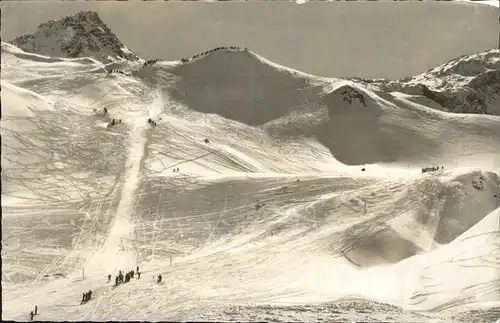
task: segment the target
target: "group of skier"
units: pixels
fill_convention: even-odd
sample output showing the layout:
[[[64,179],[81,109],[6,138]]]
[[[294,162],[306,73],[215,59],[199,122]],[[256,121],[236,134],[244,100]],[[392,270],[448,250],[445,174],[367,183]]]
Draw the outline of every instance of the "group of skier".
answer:
[[[38,315],[38,308],[36,304],[33,312],[32,310],[30,313],[30,321],[32,321],[35,315]]]
[[[126,283],[130,281],[131,278],[134,278],[135,274],[137,274],[137,279],[140,279],[139,265],[138,267],[137,265],[135,273],[134,270],[131,270],[123,275],[122,271],[120,270],[118,274],[115,278],[115,286],[117,286],[122,283]],[[108,282],[110,281],[111,275],[108,275]]]
[[[195,55],[190,58],[181,58],[181,63],[185,63],[190,61],[191,60],[198,59],[196,58],[202,57],[213,52],[222,50],[231,51],[242,51],[242,48],[235,46],[221,46],[223,47],[218,47],[214,49],[209,50],[205,52],[198,54]],[[247,48],[244,48],[245,51],[247,51]]]
[[[90,289],[88,292],[84,293],[83,294],[81,304],[85,303],[91,299],[92,292]]]
[[[148,120],[148,124],[149,124],[154,127],[158,124],[153,120],[150,118]]]
[[[131,76],[131,75],[126,73],[123,71],[116,69],[112,69],[108,71],[106,75],[106,77],[111,74],[113,74],[117,73],[122,74],[127,76]]]
[[[108,124],[107,128],[109,128],[116,125],[120,124],[122,122],[121,119],[117,119],[119,120],[113,118],[111,122]]]
[[[107,128],[108,130],[111,127],[122,123],[122,120],[120,119],[114,119],[114,118],[108,123]],[[108,110],[107,108],[103,108],[103,113],[106,117],[108,114]],[[96,112],[96,109],[93,110]]]
[[[115,278],[115,287],[122,283],[126,283],[130,281],[136,274],[138,279],[140,279],[141,272],[139,270],[139,266],[137,266],[135,271],[131,270],[124,274],[120,269],[118,274]],[[89,292],[82,293],[82,299],[80,304],[84,304],[90,300],[92,296],[92,290],[87,291]],[[34,308],[30,313],[30,321],[33,321],[34,316],[38,314],[38,307],[36,304]],[[157,283],[162,283],[162,277],[161,273],[156,276],[153,276],[153,278],[157,278]],[[107,275],[108,283],[111,281],[111,274]]]

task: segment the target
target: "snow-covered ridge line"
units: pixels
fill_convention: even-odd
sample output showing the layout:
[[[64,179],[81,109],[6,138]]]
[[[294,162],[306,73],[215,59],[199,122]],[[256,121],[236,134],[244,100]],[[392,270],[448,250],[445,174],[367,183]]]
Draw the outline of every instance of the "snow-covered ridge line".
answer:
[[[283,72],[315,82],[326,84],[330,83],[335,88],[334,84],[342,80],[350,81],[353,87],[361,85],[374,91],[393,92],[400,92],[404,94],[414,95],[417,103],[423,100],[429,100],[433,102],[435,107],[446,112],[476,114],[483,114],[500,115],[500,98],[496,93],[500,92],[500,53],[498,49],[494,49],[478,53],[466,55],[453,59],[440,66],[428,70],[416,76],[403,78],[398,80],[351,78],[328,78],[306,73],[275,63],[256,53],[249,50],[234,46],[227,47],[218,47],[179,61],[172,62],[168,65],[177,65],[190,64],[219,52],[235,53],[243,52],[271,67]],[[156,63],[160,59],[148,61],[144,66]]]
[[[461,56],[429,70],[418,75],[397,80],[348,78],[362,84],[377,91],[392,92],[399,92],[413,96],[416,103],[432,104],[435,109],[457,113],[500,115],[500,68],[500,51],[496,48],[488,51]]]
[[[387,92],[399,92],[415,96],[411,100],[429,105],[438,110],[461,113],[500,115],[500,74],[500,54],[498,48],[484,52],[461,56],[418,75],[397,80],[346,78],[373,90]],[[131,67],[137,63],[145,67],[159,63],[161,59],[142,60],[125,46],[100,19],[97,13],[90,11],[83,11],[56,21],[51,21],[41,24],[34,34],[21,36],[10,42],[25,51],[40,55],[39,60],[58,61],[53,57],[78,58],[89,57],[93,61],[116,63],[121,66],[117,69],[136,70],[138,66]],[[186,58],[182,57],[179,61],[162,61],[160,66],[170,66],[190,64],[216,53],[243,52],[278,70],[313,81],[331,83],[339,79],[315,76],[275,63],[247,49],[236,46],[220,46]],[[107,70],[118,68],[105,66]]]

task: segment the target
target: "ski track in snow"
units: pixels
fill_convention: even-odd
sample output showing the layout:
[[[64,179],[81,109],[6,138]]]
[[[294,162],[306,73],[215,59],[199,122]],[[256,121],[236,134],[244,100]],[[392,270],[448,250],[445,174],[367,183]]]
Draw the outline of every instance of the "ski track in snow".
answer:
[[[145,151],[147,143],[147,133],[151,130],[146,121],[149,118],[154,118],[160,115],[163,104],[159,93],[157,92],[152,105],[148,109],[145,113],[140,111],[141,107],[137,108],[138,112],[132,115],[133,127],[129,133],[129,153],[125,168],[124,184],[121,193],[120,201],[117,208],[115,219],[102,250],[95,255],[86,267],[92,270],[92,274],[96,275],[103,272],[112,274],[116,274],[120,270],[127,272],[124,270],[135,269],[137,262],[134,253],[133,239],[134,222],[133,224],[134,212],[137,212],[136,193],[140,180],[141,168],[145,155]]]
[[[135,260],[129,255],[132,249],[131,243],[133,230],[133,214],[136,208],[135,199],[135,193],[139,182],[140,170],[140,166],[144,153],[144,148],[146,141],[145,137],[146,127],[140,122],[144,122],[144,118],[138,118],[136,124],[130,133],[130,150],[126,166],[125,178],[120,200],[117,209],[114,222],[103,247],[102,254],[98,261],[102,266],[97,269],[93,263],[87,266],[88,269],[92,269],[93,274],[105,272],[110,273],[116,273],[118,270],[126,268],[134,268]]]
[[[376,321],[449,322],[452,314],[486,308],[485,318],[500,301],[499,266],[500,181],[492,169],[500,159],[494,150],[500,124],[497,117],[432,113],[395,92],[390,98],[348,81],[317,78],[312,82],[327,83],[336,111],[308,109],[307,113],[268,118],[256,105],[246,120],[232,120],[231,111],[219,110],[218,98],[244,114],[245,102],[239,107],[227,87],[242,97],[248,84],[240,71],[226,82],[222,73],[209,92],[204,83],[227,56],[214,54],[182,66],[174,62],[145,67],[130,62],[131,75],[106,75],[101,65],[92,59],[56,59],[25,53],[2,42],[2,98],[7,102],[2,124],[2,171],[5,238],[3,242],[3,318],[25,321],[31,305],[38,304],[41,320],[169,320]],[[339,135],[334,133],[324,142],[311,134],[317,114],[327,119],[330,112],[343,122],[323,125],[323,129],[357,120],[382,141],[385,137],[369,127],[376,120],[392,130],[418,138],[401,149],[401,161],[348,166],[333,157],[337,142],[327,141]],[[297,80],[311,76],[291,71],[252,53],[235,53],[232,59],[244,69],[254,72],[252,76],[294,91],[282,94],[287,100],[299,91],[301,103],[314,100],[318,93]],[[116,288],[106,282],[106,275],[133,269],[139,264],[143,276]],[[422,160],[447,161],[445,169],[421,175]],[[270,101],[266,87],[256,83],[252,93]],[[371,145],[363,146],[359,154],[376,153],[379,142],[375,138]],[[365,101],[347,106],[346,95],[364,95]],[[93,290],[93,300],[79,306],[82,291]],[[186,92],[202,99],[193,99],[191,110],[182,103]],[[122,119],[123,124],[107,128],[111,118]],[[342,149],[342,157],[356,159],[352,151]],[[159,273],[165,278],[160,285],[151,278]],[[256,127],[250,125],[257,117],[266,121]],[[389,148],[380,159],[395,155]],[[351,133],[344,138],[361,144]],[[149,118],[158,123],[155,128],[147,123]],[[470,150],[456,158],[458,149]],[[466,128],[469,137],[457,135]],[[272,101],[278,111],[282,101]],[[110,115],[100,113],[106,106]]]

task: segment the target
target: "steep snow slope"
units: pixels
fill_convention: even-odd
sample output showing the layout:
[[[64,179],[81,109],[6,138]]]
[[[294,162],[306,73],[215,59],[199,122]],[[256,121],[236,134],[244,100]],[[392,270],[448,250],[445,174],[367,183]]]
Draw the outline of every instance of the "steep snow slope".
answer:
[[[37,30],[33,34],[23,35],[9,42],[27,52],[50,56],[74,58],[79,57],[91,57],[104,62],[109,62],[117,59],[136,60],[140,59],[124,45],[117,38],[106,25],[102,22],[97,13],[90,11],[83,11],[74,15],[65,17],[59,20],[46,22],[38,26]]]
[[[91,59],[42,58],[2,43],[2,203],[3,317],[25,321],[32,305],[38,304],[41,320],[230,320],[335,320],[428,321],[434,316],[446,321],[458,311],[495,306],[500,299],[500,292],[494,285],[499,276],[494,250],[500,200],[498,168],[499,117],[438,112],[409,100],[404,94],[383,92],[353,81],[318,78],[272,64],[252,52],[215,52],[191,62],[159,62],[142,67],[132,61],[104,65]],[[141,279],[113,288],[105,276],[132,269],[138,264],[142,271]],[[422,174],[420,168],[434,162],[445,165],[444,170]],[[93,301],[78,306],[82,292],[93,289]],[[150,277],[162,272],[165,280],[160,285]],[[458,252],[468,251],[467,260],[456,261]],[[492,266],[480,272],[461,266]],[[420,315],[400,308],[434,311]],[[460,284],[452,284],[452,277],[461,277]],[[119,119],[123,122],[110,126],[111,119]],[[128,72],[107,74],[115,68]],[[147,123],[148,117],[157,123],[155,128]]]
[[[431,303],[441,309],[451,309],[451,313],[465,308],[457,308],[458,304],[466,308],[473,303],[479,303],[500,306],[498,298],[500,291],[499,277],[500,271],[500,257],[498,250],[500,243],[500,209],[497,208],[469,230],[461,235],[451,243],[426,255],[422,262],[426,264],[420,275],[421,282],[420,291],[416,291],[415,295],[411,298],[411,302],[417,307],[429,307]],[[417,263],[423,255],[414,259],[408,260]]]
[[[313,83],[314,79],[289,70],[279,69],[262,61],[254,53],[243,51],[238,52],[228,51],[219,51],[188,63],[165,66],[158,64],[150,68],[160,69],[169,75],[173,84],[165,89],[174,100],[180,101],[195,111],[206,113],[215,113],[229,119],[235,120],[251,126],[263,124],[307,104],[311,98],[316,99],[322,88]],[[147,78],[151,75],[140,71],[138,74]]]
[[[348,165],[383,163],[405,165],[412,164],[416,166],[431,163],[443,164],[447,167],[456,166],[456,158],[460,156],[460,164],[474,167],[479,157],[485,159],[483,165],[494,170],[500,165],[500,156],[492,153],[499,149],[500,135],[500,119],[487,116],[454,115],[435,112],[427,108],[400,101],[397,92],[393,95],[383,92],[375,92],[361,85],[348,81],[316,78],[286,69],[279,69],[249,52],[228,52],[215,53],[189,63],[170,66],[158,65],[149,69],[156,69],[156,75],[160,74],[167,94],[179,103],[197,111],[218,115],[251,126],[259,125],[269,133],[273,139],[288,142],[296,142],[298,138],[316,139],[332,153],[336,160]],[[148,79],[152,73],[138,71],[138,75]]]

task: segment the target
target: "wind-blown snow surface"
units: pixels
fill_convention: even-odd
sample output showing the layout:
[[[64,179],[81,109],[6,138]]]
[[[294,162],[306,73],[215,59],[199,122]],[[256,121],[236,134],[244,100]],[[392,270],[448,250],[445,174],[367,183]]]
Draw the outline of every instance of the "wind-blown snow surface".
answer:
[[[40,320],[234,320],[422,321],[468,318],[474,313],[500,306],[499,206],[500,120],[498,116],[459,114],[438,111],[412,102],[402,93],[376,92],[355,81],[318,78],[272,64],[252,52],[218,51],[188,63],[160,62],[141,67],[133,62],[102,64],[92,59],[51,58],[25,52],[2,42],[2,244],[3,318],[23,321],[36,303]],[[133,269],[139,264],[143,276],[113,289],[116,272]],[[421,168],[436,163],[445,169],[421,175]],[[92,290],[93,300],[80,306],[81,293]],[[165,279],[158,285],[152,277],[160,272]],[[111,67],[131,72],[107,74]],[[120,124],[108,127],[110,119],[122,119]],[[157,127],[149,126],[147,118],[157,121]]]

